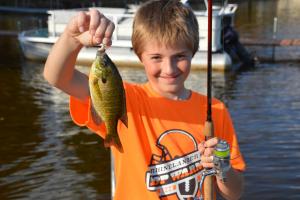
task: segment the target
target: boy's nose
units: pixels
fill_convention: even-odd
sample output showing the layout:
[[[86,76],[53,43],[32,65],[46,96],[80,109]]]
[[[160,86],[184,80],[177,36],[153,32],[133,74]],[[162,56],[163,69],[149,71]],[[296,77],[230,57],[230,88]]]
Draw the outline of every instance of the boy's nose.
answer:
[[[173,59],[165,59],[165,62],[163,64],[163,70],[164,74],[168,75],[172,75],[176,73],[177,69],[177,64],[175,60]]]

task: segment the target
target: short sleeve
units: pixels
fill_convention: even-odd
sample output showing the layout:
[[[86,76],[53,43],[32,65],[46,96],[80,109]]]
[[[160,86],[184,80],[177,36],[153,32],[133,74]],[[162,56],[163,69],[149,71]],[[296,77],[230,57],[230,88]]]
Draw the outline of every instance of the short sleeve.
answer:
[[[71,117],[74,123],[78,125],[79,126],[84,126],[88,127],[91,131],[99,135],[103,138],[105,135],[106,130],[105,127],[104,123],[102,123],[99,125],[95,124],[93,120],[92,119],[90,110],[91,106],[91,102],[90,98],[86,100],[83,101],[76,98],[72,96],[70,96],[69,108]]]

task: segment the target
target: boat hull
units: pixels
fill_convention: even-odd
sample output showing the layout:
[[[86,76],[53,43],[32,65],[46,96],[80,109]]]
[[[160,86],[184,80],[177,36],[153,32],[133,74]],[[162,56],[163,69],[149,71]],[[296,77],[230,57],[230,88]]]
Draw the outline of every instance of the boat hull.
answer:
[[[18,37],[20,45],[24,55],[26,59],[34,60],[45,61],[54,43],[56,42],[57,38],[49,37],[32,37],[34,31],[24,31]],[[131,47],[127,47],[126,45],[120,46],[121,45],[115,46],[114,45],[107,50],[108,54],[115,63],[119,66],[142,67],[142,64],[139,59],[134,52]],[[221,71],[225,71],[232,70],[233,63],[229,55],[224,51],[212,54],[212,66],[213,70]],[[96,54],[97,48],[95,47],[83,47],[79,53],[77,59],[76,63],[80,65],[85,65],[90,66],[94,59]],[[198,51],[195,55],[192,61],[192,69],[206,70],[207,65],[207,51]]]
[[[50,51],[52,47],[53,43],[45,42],[39,42],[27,40],[23,38],[19,39],[21,48],[26,59],[44,61],[46,60]],[[114,62],[119,66],[141,67],[143,66],[139,59],[131,48],[121,47],[115,47],[113,46],[107,50],[107,53]],[[212,53],[212,66],[213,70],[220,71],[227,71],[232,69],[233,64],[229,55],[225,51],[220,53]],[[96,47],[83,47],[77,57],[76,64],[90,66],[92,63],[94,61],[97,49]],[[207,51],[198,51],[195,55],[192,61],[192,69],[202,70],[206,70],[207,64]]]
[[[19,41],[24,55],[27,59],[40,60],[45,60],[47,57],[52,46],[61,34],[70,18],[80,11],[76,9],[75,10],[52,10],[48,11],[48,28],[43,30],[41,29],[24,31],[19,34]],[[112,46],[107,51],[112,60],[119,66],[141,67],[142,65],[139,59],[132,50],[131,39],[132,27],[133,19],[135,11],[133,10],[110,8],[97,8],[113,21],[116,27],[112,38],[113,42]],[[222,8],[214,9],[212,23],[213,27],[212,28],[212,70],[225,71],[237,69],[237,64],[233,63],[232,57],[225,51],[221,43],[221,39],[222,18],[227,17],[231,23],[237,6],[234,4],[229,4]],[[200,36],[199,50],[195,55],[192,61],[192,69],[206,70],[207,68],[207,15],[206,11],[195,12],[197,19],[201,25],[199,29],[199,38]],[[77,64],[90,66],[95,57],[97,48],[93,47],[83,47],[80,52],[77,58]]]
[[[20,44],[24,57],[31,60],[37,60],[44,61],[47,57],[51,48],[52,48],[52,44],[50,43],[39,43],[23,40],[19,42],[21,43]]]

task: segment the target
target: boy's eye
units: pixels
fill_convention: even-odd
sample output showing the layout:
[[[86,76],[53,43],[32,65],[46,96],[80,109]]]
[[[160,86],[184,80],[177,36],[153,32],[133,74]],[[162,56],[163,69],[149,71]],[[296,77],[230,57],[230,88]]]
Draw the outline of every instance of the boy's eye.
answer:
[[[181,59],[185,59],[186,57],[186,55],[182,54],[180,54],[176,56],[178,60],[179,59],[180,60]]]
[[[162,60],[161,59],[161,57],[159,56],[153,56],[149,59],[156,61]]]

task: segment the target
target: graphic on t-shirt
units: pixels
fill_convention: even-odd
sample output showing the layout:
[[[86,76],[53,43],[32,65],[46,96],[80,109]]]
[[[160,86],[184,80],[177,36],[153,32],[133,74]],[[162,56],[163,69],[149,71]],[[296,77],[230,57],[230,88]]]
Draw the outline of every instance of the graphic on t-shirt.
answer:
[[[158,192],[158,196],[162,197],[170,195],[177,195],[178,199],[183,200],[190,197],[195,197],[198,191],[199,185],[201,178],[202,165],[200,163],[200,154],[197,147],[197,143],[194,137],[189,133],[182,130],[173,129],[163,132],[157,140],[156,145],[162,153],[159,155],[152,154],[152,156],[148,170],[146,173],[146,181],[147,189],[154,192]],[[175,137],[179,137],[183,139],[190,141],[193,151],[185,152],[180,155],[175,155],[170,147],[171,143],[170,143]]]

